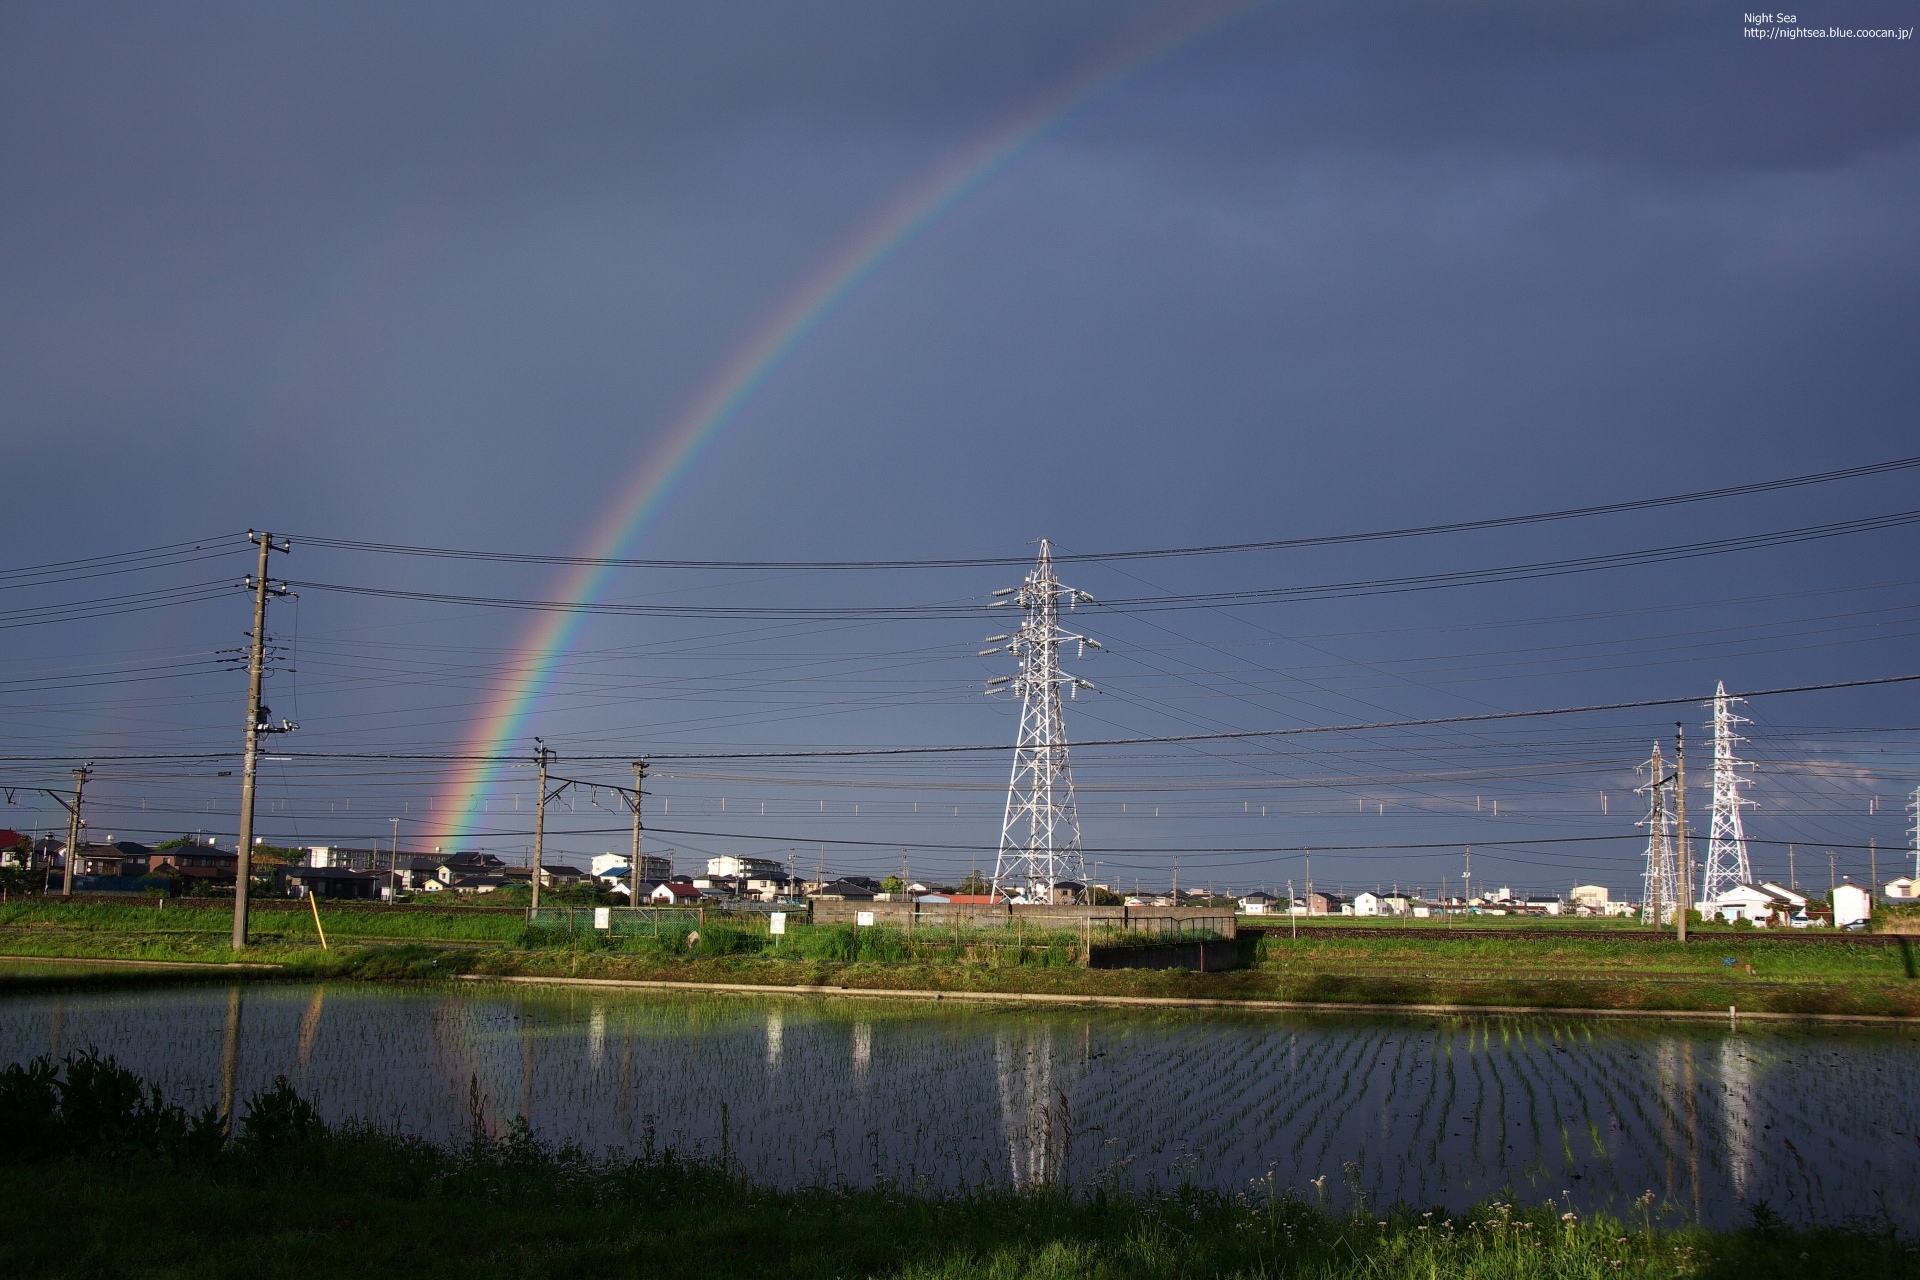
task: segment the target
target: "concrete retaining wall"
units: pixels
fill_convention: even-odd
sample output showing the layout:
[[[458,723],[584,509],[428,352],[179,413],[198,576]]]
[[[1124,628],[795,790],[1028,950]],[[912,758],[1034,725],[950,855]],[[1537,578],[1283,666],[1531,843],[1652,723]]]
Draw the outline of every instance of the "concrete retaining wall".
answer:
[[[1078,929],[1087,921],[1110,929],[1153,928],[1156,921],[1207,921],[1216,932],[1230,940],[1238,935],[1233,913],[1220,908],[1176,907],[1074,906],[1037,904],[973,904],[813,899],[810,903],[811,921],[817,924],[858,924],[860,914],[871,912],[871,924],[919,931],[961,928],[1006,928],[1020,922],[1037,929]]]
[[[1140,948],[1092,947],[1089,967],[1096,969],[1168,969],[1177,968],[1206,972],[1222,972],[1239,967],[1239,944],[1231,939]]]

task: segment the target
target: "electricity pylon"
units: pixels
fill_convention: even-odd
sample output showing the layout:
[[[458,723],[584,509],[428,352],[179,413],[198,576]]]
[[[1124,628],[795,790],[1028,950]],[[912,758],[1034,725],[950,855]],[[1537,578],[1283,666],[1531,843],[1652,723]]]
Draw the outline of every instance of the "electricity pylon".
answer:
[[[1909,805],[1909,811],[1914,815],[1912,827],[1910,831],[1910,846],[1914,861],[1914,877],[1920,881],[1920,787],[1916,787]]]
[[[1751,883],[1753,878],[1739,810],[1755,803],[1741,796],[1741,789],[1751,781],[1740,774],[1742,763],[1734,757],[1734,747],[1741,739],[1735,735],[1734,726],[1746,720],[1733,714],[1732,702],[1722,681],[1717,688],[1714,706],[1714,798],[1707,863],[1702,888],[1702,904],[1712,903],[1721,893],[1738,884]]]
[[[1068,880],[1087,883],[1063,715],[1063,687],[1071,698],[1093,685],[1061,669],[1060,648],[1065,642],[1077,645],[1079,658],[1099,642],[1059,629],[1062,601],[1070,610],[1093,597],[1062,585],[1054,575],[1049,542],[1043,539],[1036,564],[1020,587],[999,590],[989,608],[1017,605],[1025,614],[1017,631],[989,637],[981,656],[1007,651],[1020,657],[1020,674],[990,679],[987,690],[991,695],[1009,687],[1024,699],[992,889],[997,895],[1052,902],[1057,884]]]
[[[1638,790],[1649,794],[1649,816],[1640,824],[1648,828],[1649,835],[1643,883],[1641,922],[1657,928],[1670,920],[1677,905],[1677,889],[1671,839],[1672,829],[1667,802],[1672,779],[1666,772],[1659,744],[1656,740],[1648,766],[1649,782]]]

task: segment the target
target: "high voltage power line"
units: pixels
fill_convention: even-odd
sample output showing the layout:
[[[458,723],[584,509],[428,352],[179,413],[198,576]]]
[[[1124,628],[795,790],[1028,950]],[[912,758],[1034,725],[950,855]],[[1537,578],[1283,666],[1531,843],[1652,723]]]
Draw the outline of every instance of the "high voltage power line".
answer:
[[[1578,706],[1333,725],[1169,735],[1084,739],[1075,745],[1083,748],[1267,739],[1327,734],[1516,721],[1571,715],[1658,708],[1711,702],[1713,695],[1688,695]],[[654,761],[861,758],[997,753],[1009,750],[1006,743],[993,744],[847,748],[819,748],[746,751],[646,751],[647,758]],[[307,752],[286,752],[288,760],[370,760],[455,763],[526,763],[521,754],[424,752]],[[1746,691],[1738,696],[1747,699],[1884,686],[1920,681],[1920,673]],[[229,760],[238,753],[218,752],[99,754],[97,760],[142,761]],[[629,762],[634,751],[617,754],[569,753],[567,759],[584,762]],[[0,754],[0,761],[17,763],[50,762],[68,759],[63,756]]]
[[[1185,557],[1352,544],[1530,525],[1659,508],[1795,488],[1920,468],[1919,456],[1772,480],[1657,497],[1526,514],[1375,531],[1275,540],[1122,551],[1055,554],[1056,563],[1117,561]],[[373,553],[498,562],[618,568],[673,569],[829,570],[999,567],[1028,564],[1027,556],[963,557],[920,559],[814,561],[651,559],[487,551],[431,547],[296,534],[295,538],[307,545]]]

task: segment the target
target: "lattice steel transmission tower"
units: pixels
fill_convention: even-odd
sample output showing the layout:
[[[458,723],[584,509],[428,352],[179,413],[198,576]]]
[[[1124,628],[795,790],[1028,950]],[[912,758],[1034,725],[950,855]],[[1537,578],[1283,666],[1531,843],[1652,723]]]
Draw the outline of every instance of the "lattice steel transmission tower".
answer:
[[[990,608],[1018,606],[1025,615],[1017,631],[989,637],[981,656],[1010,651],[1021,659],[1019,675],[997,677],[987,683],[989,695],[1009,688],[1024,699],[992,889],[1010,898],[1051,901],[1062,881],[1087,883],[1064,723],[1062,689],[1071,697],[1094,686],[1061,668],[1061,645],[1076,644],[1078,657],[1101,647],[1096,640],[1060,630],[1061,603],[1071,609],[1094,598],[1061,584],[1054,575],[1049,542],[1042,540],[1038,559],[1021,587],[998,590]]]
[[[1649,794],[1649,810],[1647,818],[1641,823],[1649,832],[1640,917],[1643,924],[1657,927],[1671,921],[1678,902],[1672,842],[1672,824],[1668,802],[1673,779],[1666,771],[1660,745],[1656,740],[1648,765],[1649,779],[1646,785],[1636,789]]]
[[[1732,712],[1732,703],[1738,699],[1729,698],[1722,681],[1717,688],[1714,706],[1714,798],[1707,863],[1701,893],[1702,910],[1726,890],[1738,884],[1751,883],[1753,878],[1739,810],[1755,803],[1743,797],[1740,790],[1751,782],[1739,772],[1744,764],[1734,757],[1734,746],[1742,740],[1735,735],[1734,725],[1748,722]]]
[[[1920,787],[1916,787],[1908,808],[1913,815],[1913,824],[1910,830],[1910,850],[1914,859],[1914,878],[1920,881]]]

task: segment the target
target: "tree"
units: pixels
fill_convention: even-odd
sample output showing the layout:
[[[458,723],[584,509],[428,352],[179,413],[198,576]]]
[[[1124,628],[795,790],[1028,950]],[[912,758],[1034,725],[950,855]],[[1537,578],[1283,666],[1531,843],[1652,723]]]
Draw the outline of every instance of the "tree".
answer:
[[[966,895],[983,895],[989,893],[991,888],[990,882],[985,879],[976,870],[970,872],[968,876],[962,881],[959,887],[959,893]]]
[[[888,875],[881,883],[881,890],[889,894],[900,894],[905,892],[906,888],[905,882],[897,875]]]

